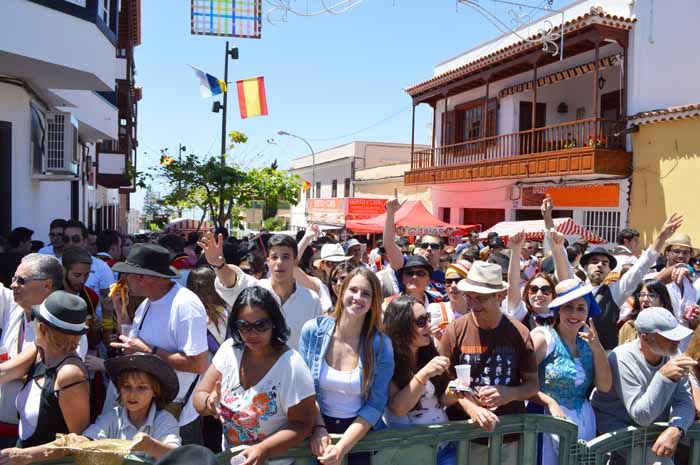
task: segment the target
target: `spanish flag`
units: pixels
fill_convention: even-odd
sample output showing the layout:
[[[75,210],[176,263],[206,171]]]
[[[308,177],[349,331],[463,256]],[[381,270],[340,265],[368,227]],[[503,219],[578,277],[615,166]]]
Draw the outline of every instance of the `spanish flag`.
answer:
[[[265,91],[264,77],[256,77],[237,81],[237,86],[241,119],[251,117],[268,115]]]
[[[226,83],[203,71],[190,65],[194,71],[200,82],[200,93],[204,99],[227,91]]]
[[[311,184],[309,181],[305,180],[303,180],[302,185],[302,192],[305,192],[310,189],[311,185]]]

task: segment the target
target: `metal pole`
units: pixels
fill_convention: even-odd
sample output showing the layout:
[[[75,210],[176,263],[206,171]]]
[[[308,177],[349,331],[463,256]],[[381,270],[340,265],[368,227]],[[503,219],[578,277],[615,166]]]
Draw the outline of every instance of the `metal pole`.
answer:
[[[181,166],[181,163],[182,145],[181,143],[178,143],[178,162]],[[180,196],[182,187],[181,185],[181,181],[179,181],[178,184],[178,193]],[[178,213],[178,217],[181,218],[183,217],[183,210],[179,208]]]
[[[226,85],[226,89],[223,93],[223,113],[222,118],[221,141],[221,166],[225,167],[226,142],[227,108],[228,80],[228,66],[229,42],[226,40],[225,59],[224,81]],[[224,199],[221,193],[223,190],[223,178],[220,185],[219,218],[220,226],[223,226],[224,208]]]

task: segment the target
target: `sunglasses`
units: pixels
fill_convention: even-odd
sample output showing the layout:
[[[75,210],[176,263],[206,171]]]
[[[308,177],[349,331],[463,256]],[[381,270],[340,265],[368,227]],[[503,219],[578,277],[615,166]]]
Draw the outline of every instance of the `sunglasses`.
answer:
[[[64,243],[68,243],[72,242],[73,244],[77,244],[81,243],[83,239],[81,235],[66,236],[64,235],[63,239]]]
[[[430,324],[431,319],[431,315],[426,313],[415,319],[414,322],[418,328],[424,328],[426,325]]]
[[[426,249],[430,248],[433,250],[439,250],[441,247],[441,245],[437,243],[432,243],[424,242],[426,243],[421,243],[420,246],[422,249]]]
[[[244,320],[240,320],[236,321],[235,326],[238,331],[242,334],[246,334],[254,330],[258,333],[263,333],[273,328],[273,322],[268,318],[264,318],[251,323]]]
[[[462,278],[445,278],[445,284],[446,286],[450,286],[459,282]]]
[[[528,288],[528,293],[533,295],[538,293],[540,291],[544,294],[549,295],[553,294],[552,293],[552,287],[548,285],[540,286],[540,287],[532,285]]]
[[[404,272],[404,275],[410,277],[425,277],[428,275],[427,271],[423,270],[409,270]]]
[[[21,286],[22,286],[30,282],[48,279],[46,278],[25,278],[20,276],[14,275],[11,279],[11,283],[16,283]]]

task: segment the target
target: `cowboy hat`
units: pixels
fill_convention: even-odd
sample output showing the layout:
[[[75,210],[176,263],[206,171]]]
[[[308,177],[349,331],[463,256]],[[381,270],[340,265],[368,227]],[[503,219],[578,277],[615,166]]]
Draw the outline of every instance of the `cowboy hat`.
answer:
[[[88,329],[85,323],[87,312],[87,305],[84,299],[76,295],[63,291],[56,291],[52,293],[39,305],[32,307],[32,313],[34,317],[46,325],[63,333],[75,335],[82,335],[86,333]]]
[[[673,245],[681,246],[690,248],[693,256],[698,255],[698,250],[692,246],[691,238],[688,234],[680,233],[674,233],[666,242],[664,246],[664,252],[668,250]]]
[[[584,268],[588,265],[589,260],[591,259],[593,255],[603,255],[607,258],[609,262],[609,266],[611,270],[617,268],[617,260],[609,251],[602,247],[595,247],[582,256],[580,263]]]
[[[139,371],[147,373],[154,377],[159,381],[163,398],[166,403],[173,401],[177,395],[179,390],[179,383],[178,378],[175,372],[164,360],[157,356],[149,354],[138,353],[129,355],[109,359],[104,362],[105,368],[110,378],[116,386],[120,375],[123,371]]]
[[[319,257],[313,261],[313,266],[317,269],[322,261],[326,261],[338,263],[349,260],[353,256],[346,256],[342,246],[339,244],[324,244],[321,248]]]
[[[548,308],[558,313],[561,306],[582,297],[586,300],[588,309],[588,317],[600,315],[601,310],[593,294],[594,289],[592,285],[584,283],[575,278],[564,280],[557,284],[555,290],[557,297],[549,304]]]
[[[168,250],[160,245],[139,243],[134,245],[131,249],[125,261],[117,263],[112,267],[112,271],[127,274],[135,274],[167,279],[174,278],[179,275],[170,266],[170,254]]]
[[[460,280],[457,285],[459,290],[463,292],[472,292],[482,294],[491,294],[507,290],[508,284],[502,280],[502,270],[500,266],[496,264],[489,263],[482,261],[475,261],[471,266],[465,279]]]

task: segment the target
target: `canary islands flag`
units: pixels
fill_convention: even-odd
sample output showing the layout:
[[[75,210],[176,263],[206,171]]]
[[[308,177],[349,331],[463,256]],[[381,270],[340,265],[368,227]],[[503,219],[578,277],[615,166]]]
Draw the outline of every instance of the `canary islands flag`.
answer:
[[[237,85],[240,113],[242,119],[250,117],[268,115],[265,91],[264,77],[256,77],[237,81]]]
[[[200,92],[203,98],[207,98],[227,91],[226,83],[203,71],[190,65],[194,71],[200,82]]]
[[[310,189],[311,185],[311,184],[309,181],[305,180],[303,180],[302,185],[302,192],[305,192]]]

